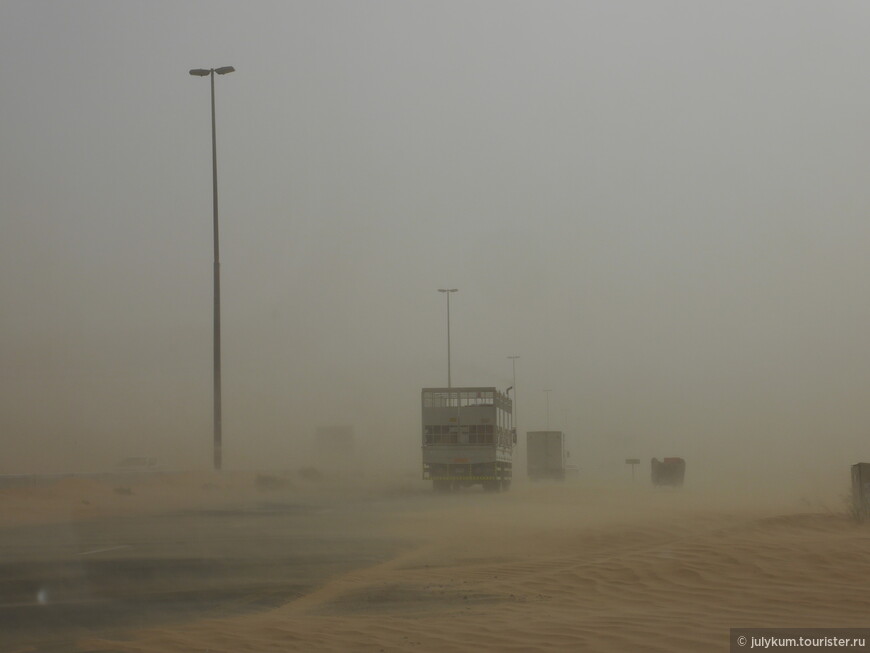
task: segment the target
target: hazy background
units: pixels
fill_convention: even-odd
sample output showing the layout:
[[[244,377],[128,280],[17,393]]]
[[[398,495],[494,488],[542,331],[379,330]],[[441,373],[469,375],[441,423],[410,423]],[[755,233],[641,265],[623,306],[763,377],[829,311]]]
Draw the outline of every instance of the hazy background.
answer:
[[[625,474],[624,457],[683,455],[691,478],[715,472],[747,477],[771,469],[818,478],[870,456],[870,198],[870,5],[862,2],[578,2],[132,2],[4,0],[0,6],[0,399],[1,473],[89,470],[131,455],[157,455],[168,468],[211,465],[212,232],[209,82],[189,75],[189,68],[235,66],[238,72],[216,79],[221,232],[225,467],[299,466],[317,425],[354,424],[364,462],[419,473],[419,390],[446,383],[445,297],[436,288],[458,287],[451,300],[454,385],[511,385],[510,355],[517,355],[519,430],[545,428],[545,386],[550,392],[550,426],[569,432],[573,462],[592,475]]]

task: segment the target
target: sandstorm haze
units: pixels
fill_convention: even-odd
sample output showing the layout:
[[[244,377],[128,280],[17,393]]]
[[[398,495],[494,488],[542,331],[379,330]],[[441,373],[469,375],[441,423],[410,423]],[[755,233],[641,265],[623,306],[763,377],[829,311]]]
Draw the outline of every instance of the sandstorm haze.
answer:
[[[866,182],[870,164],[870,6],[855,2],[256,2],[90,2],[4,2],[0,7],[0,343],[0,430],[5,444],[0,473],[93,470],[129,455],[156,455],[170,468],[209,467],[211,460],[211,164],[208,80],[188,76],[188,69],[232,65],[238,72],[216,79],[221,232],[225,467],[299,467],[317,425],[353,424],[367,466],[419,471],[419,389],[446,384],[445,298],[435,289],[450,286],[454,385],[511,385],[510,355],[517,355],[520,435],[545,426],[545,387],[550,389],[550,427],[568,431],[573,461],[587,475],[624,475],[624,456],[683,455],[691,478],[726,473],[746,479],[769,469],[822,478],[870,456],[870,200]]]

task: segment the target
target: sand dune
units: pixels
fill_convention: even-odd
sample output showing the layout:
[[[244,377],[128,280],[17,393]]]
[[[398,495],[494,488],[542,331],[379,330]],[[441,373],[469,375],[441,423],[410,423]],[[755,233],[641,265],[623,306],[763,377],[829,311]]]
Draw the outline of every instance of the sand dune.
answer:
[[[727,651],[729,627],[853,627],[865,625],[870,603],[863,586],[870,569],[870,529],[854,523],[845,514],[751,508],[690,493],[616,490],[576,486],[528,486],[508,495],[469,494],[436,499],[425,494],[384,507],[391,513],[386,534],[414,542],[405,552],[385,563],[324,580],[322,587],[269,612],[139,631],[120,642],[86,637],[78,643],[81,649],[149,653],[174,651],[249,652],[284,651]]]

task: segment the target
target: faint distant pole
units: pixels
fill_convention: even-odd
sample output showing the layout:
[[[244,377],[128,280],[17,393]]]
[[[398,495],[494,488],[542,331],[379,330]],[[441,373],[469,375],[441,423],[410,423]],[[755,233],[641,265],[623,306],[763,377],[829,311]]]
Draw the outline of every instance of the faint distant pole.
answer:
[[[516,431],[518,422],[517,417],[517,395],[516,370],[515,361],[521,357],[517,355],[511,355],[506,357],[512,361],[513,384],[514,394],[514,398],[512,414],[512,419],[514,430]]]
[[[448,364],[448,390],[452,387],[451,371],[450,326],[450,294],[453,293],[458,292],[458,289],[452,288],[454,289],[438,289],[438,292],[446,293],[447,301],[447,342]]]
[[[545,430],[549,431],[549,393],[553,390],[551,389],[545,388],[543,391],[546,397],[546,428]]]
[[[214,304],[213,370],[214,402],[213,426],[214,430],[214,469],[219,471],[222,467],[222,425],[221,402],[221,343],[220,320],[220,275],[218,209],[218,195],[215,108],[214,74],[224,75],[236,71],[231,65],[219,68],[203,69],[193,69],[189,71],[191,75],[200,77],[209,76],[211,83],[211,123],[212,127],[213,218],[214,263],[213,268]]]

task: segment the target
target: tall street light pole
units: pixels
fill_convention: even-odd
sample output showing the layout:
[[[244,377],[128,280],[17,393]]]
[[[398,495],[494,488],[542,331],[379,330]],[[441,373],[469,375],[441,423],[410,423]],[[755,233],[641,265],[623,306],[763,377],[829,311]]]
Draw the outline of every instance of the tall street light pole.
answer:
[[[546,396],[546,430],[549,431],[549,394],[553,389],[543,389]]]
[[[213,274],[214,296],[213,376],[214,396],[213,418],[214,438],[214,469],[219,471],[222,467],[222,425],[221,402],[221,347],[220,324],[220,277],[218,205],[215,105],[214,74],[224,75],[236,71],[231,65],[219,68],[203,69],[194,69],[189,71],[191,75],[202,77],[209,76],[211,83],[211,108],[213,175],[213,225],[214,257]]]
[[[446,293],[447,299],[447,336],[448,358],[448,389],[452,388],[451,371],[451,362],[450,339],[450,294],[458,291],[459,290],[454,288],[452,289],[438,289],[438,292]]]
[[[516,430],[517,418],[517,392],[515,360],[521,357],[517,355],[512,355],[506,357],[512,361],[513,382],[514,398],[512,415],[512,419],[514,430]]]

